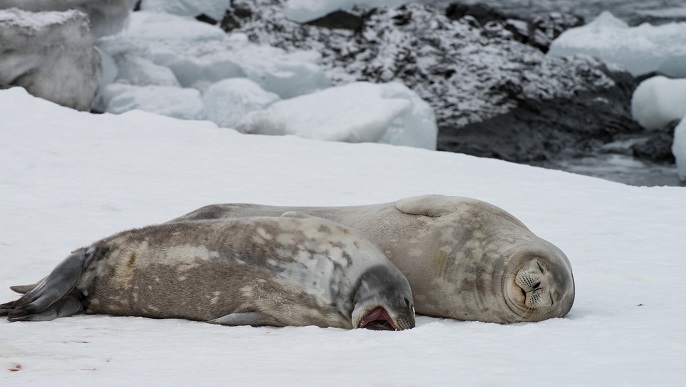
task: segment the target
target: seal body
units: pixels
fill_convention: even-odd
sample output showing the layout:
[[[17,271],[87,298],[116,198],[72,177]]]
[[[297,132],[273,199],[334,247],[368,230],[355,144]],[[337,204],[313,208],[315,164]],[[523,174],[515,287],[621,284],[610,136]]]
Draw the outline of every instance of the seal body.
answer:
[[[538,237],[513,215],[491,204],[474,199],[439,195],[426,195],[402,199],[392,203],[344,207],[281,207],[250,204],[222,204],[206,206],[172,221],[237,218],[248,216],[274,216],[289,211],[296,211],[327,219],[358,230],[378,246],[384,253],[407,277],[412,287],[417,312],[426,315],[459,319],[501,323],[536,321],[565,316],[572,307],[575,291],[571,265],[563,252],[552,244]]]
[[[7,314],[11,321],[30,320],[48,320],[81,312],[100,314],[162,318],[182,318],[229,325],[316,326],[345,328],[364,327],[385,327],[391,329],[406,329],[414,326],[414,313],[410,287],[406,279],[375,245],[349,228],[318,218],[291,215],[284,217],[269,217],[170,223],[122,232],[74,252],[49,275],[35,286],[15,287],[15,291],[27,293],[19,300],[0,306],[0,314]]]

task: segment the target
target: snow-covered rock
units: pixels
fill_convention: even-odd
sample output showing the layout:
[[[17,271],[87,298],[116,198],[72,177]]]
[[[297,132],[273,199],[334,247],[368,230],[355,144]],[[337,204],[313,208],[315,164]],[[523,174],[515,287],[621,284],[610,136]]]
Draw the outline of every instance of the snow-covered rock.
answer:
[[[166,86],[136,86],[114,83],[107,86],[103,94],[103,100],[107,112],[118,114],[133,110],[139,110],[187,120],[201,120],[205,118],[205,108],[199,91],[195,89]]]
[[[25,88],[33,95],[52,101],[61,105],[81,110],[88,110],[98,88],[101,74],[100,57],[94,46],[94,41],[87,17],[84,13],[76,11],[54,12],[30,12],[17,9],[0,10],[0,87],[21,86]]]
[[[663,76],[655,76],[641,82],[634,92],[631,103],[633,118],[646,129],[660,129],[672,121],[679,120],[686,115],[686,79],[670,79]]]
[[[221,127],[233,128],[241,119],[251,112],[264,109],[273,103],[279,100],[279,96],[273,93],[266,91],[254,82],[246,78],[230,78],[218,82],[209,86],[204,92],[203,97],[207,119],[215,123]]]
[[[321,62],[333,84],[344,84],[359,80],[379,83],[400,80],[431,105],[435,112],[439,128],[438,149],[518,161],[527,161],[559,158],[563,154],[576,154],[612,141],[615,135],[642,130],[631,118],[629,106],[635,82],[629,73],[589,57],[560,58],[547,56],[539,50],[514,40],[511,33],[505,29],[474,25],[464,20],[452,21],[436,9],[416,4],[409,4],[394,8],[381,8],[358,14],[362,24],[357,31],[298,24],[286,18],[281,10],[282,0],[235,0],[222,23],[224,29],[245,33],[252,41],[291,50],[314,50],[322,54]]]
[[[273,135],[285,135],[289,134],[307,138],[331,141],[354,142],[381,142],[396,145],[404,145],[431,149],[435,149],[437,129],[432,109],[414,93],[401,83],[375,84],[364,82],[357,82],[274,103],[267,109],[248,114],[236,127],[240,132]]]
[[[225,12],[229,5],[229,0],[143,0],[140,7],[142,10],[163,13],[175,14],[175,15],[195,17],[203,14],[215,20],[221,20]]]
[[[126,24],[128,18],[137,0],[0,0],[0,9],[9,8],[17,8],[35,12],[77,10],[86,13],[90,22],[92,33],[97,37],[114,34],[120,31]]]
[[[674,136],[674,142],[672,146],[672,152],[676,158],[676,162],[679,176],[681,180],[686,182],[686,114],[675,129]]]
[[[584,26],[567,30],[551,44],[549,54],[558,57],[574,54],[585,54],[597,57],[607,62],[621,65],[636,76],[653,72],[658,72],[671,77],[686,77],[686,45],[683,40],[686,35],[686,23],[673,23],[657,26],[653,26],[646,23],[635,27],[631,27],[623,21],[614,17],[611,13],[606,11],[590,23]]]

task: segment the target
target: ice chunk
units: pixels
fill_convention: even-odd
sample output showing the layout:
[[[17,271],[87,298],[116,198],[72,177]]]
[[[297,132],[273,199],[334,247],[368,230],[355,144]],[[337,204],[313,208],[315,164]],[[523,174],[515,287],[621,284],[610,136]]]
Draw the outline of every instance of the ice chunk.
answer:
[[[207,119],[214,122],[221,127],[233,128],[240,120],[250,112],[264,109],[279,99],[278,95],[266,91],[254,82],[245,78],[231,78],[215,83],[208,87],[203,96],[206,111]]]
[[[141,9],[161,13],[168,13],[177,15],[194,17],[203,14],[208,16],[216,20],[221,20],[225,13],[229,4],[229,0],[143,0],[141,3]]]
[[[605,11],[590,23],[584,26],[570,29],[566,31],[553,41],[550,47],[549,55],[558,56],[565,56],[573,54],[586,54],[597,57],[607,62],[618,64],[624,67],[635,76],[657,71],[672,77],[686,77],[686,45],[683,40],[686,35],[686,22],[655,26],[645,23],[636,27],[630,27],[623,21],[614,17],[611,13]]]
[[[201,120],[205,118],[204,107],[199,90],[193,89],[186,89],[168,86],[136,86],[114,83],[107,86],[103,94],[103,99],[109,113],[119,114],[131,110],[141,110],[181,119],[194,120]]]
[[[81,110],[89,110],[98,88],[101,74],[100,57],[94,47],[94,41],[86,15],[78,11],[52,12],[30,12],[17,9],[0,10],[0,88],[15,86],[25,87],[32,95],[47,99],[61,105]]]
[[[122,30],[125,26],[128,18],[137,0],[117,0],[115,1],[89,0],[0,0],[0,9],[5,8],[16,8],[28,11],[39,12],[77,10],[87,14],[93,35],[97,37],[114,34]]]
[[[151,85],[162,86],[180,86],[174,74],[169,68],[158,65],[147,59],[133,55],[122,55],[117,58],[119,73],[116,79],[118,83],[122,83],[143,86]]]
[[[388,6],[392,7],[409,2],[406,0],[370,0],[366,1],[352,0],[329,0],[325,1],[319,0],[288,0],[285,5],[283,11],[285,16],[290,19],[297,22],[306,22],[320,17],[339,9],[349,9],[356,5],[360,5],[370,7],[375,7]]]
[[[401,83],[374,84],[363,81],[327,89],[314,93],[274,103],[267,109],[248,114],[235,128],[245,133],[276,135],[288,134],[320,140],[352,142],[378,142],[435,149],[437,130],[433,111],[428,105]]]
[[[287,52],[281,49],[269,46],[246,44],[233,52],[236,62],[242,66],[248,77],[266,90],[275,93],[284,99],[306,94],[329,87],[330,83],[323,70],[319,65],[320,55],[313,51],[303,51]]]
[[[678,171],[679,176],[682,181],[686,181],[686,115],[685,115],[675,129],[673,146],[672,147],[672,153],[675,155]]]
[[[642,126],[647,129],[660,129],[672,121],[679,120],[686,115],[686,79],[671,79],[661,76],[657,76],[644,80],[636,89],[632,97],[631,105],[633,118]]]

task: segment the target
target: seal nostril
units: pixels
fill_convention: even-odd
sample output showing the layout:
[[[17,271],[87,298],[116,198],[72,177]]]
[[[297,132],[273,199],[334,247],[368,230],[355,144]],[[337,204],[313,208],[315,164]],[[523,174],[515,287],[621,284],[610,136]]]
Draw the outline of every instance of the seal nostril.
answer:
[[[540,281],[536,283],[533,286],[533,290],[536,290],[540,288],[541,283]]]

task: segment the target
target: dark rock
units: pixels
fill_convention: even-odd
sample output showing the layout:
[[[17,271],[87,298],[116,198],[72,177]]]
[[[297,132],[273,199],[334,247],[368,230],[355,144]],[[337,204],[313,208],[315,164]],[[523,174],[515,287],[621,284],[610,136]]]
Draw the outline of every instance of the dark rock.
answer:
[[[305,23],[305,24],[315,26],[331,29],[343,29],[357,32],[360,31],[363,24],[363,19],[361,16],[342,10],[337,10],[322,17]]]
[[[547,53],[551,42],[567,29],[584,25],[584,19],[578,15],[556,12],[541,16],[518,15],[504,12],[483,3],[470,4],[452,3],[446,9],[445,14],[449,19],[456,20],[470,17],[477,21],[480,25],[495,24],[499,25],[511,33],[513,38],[518,41],[533,46]]]
[[[667,164],[675,164],[676,160],[672,152],[672,145],[674,141],[674,131],[680,120],[676,120],[667,125],[659,131],[649,132],[650,135],[645,142],[638,143],[632,146],[631,149],[634,157],[645,160],[649,160],[656,163]]]
[[[218,20],[216,20],[213,18],[203,13],[195,17],[196,20],[212,25],[216,25],[218,22]]]
[[[453,21],[432,8],[410,3],[396,8],[378,8],[362,14],[362,25],[358,32],[300,24],[287,20],[280,12],[279,0],[256,0],[244,17],[233,16],[239,30],[247,34],[251,41],[280,47],[287,50],[300,49],[317,50],[322,56],[322,63],[334,85],[360,80],[375,82],[402,81],[428,102],[434,109],[439,127],[438,149],[521,162],[557,159],[590,152],[620,136],[643,132],[631,117],[629,106],[635,82],[629,73],[607,67],[604,63],[589,57],[553,58],[529,45],[519,43],[501,23],[491,21],[482,26],[473,16]]]

